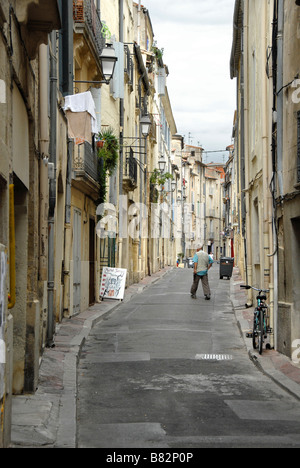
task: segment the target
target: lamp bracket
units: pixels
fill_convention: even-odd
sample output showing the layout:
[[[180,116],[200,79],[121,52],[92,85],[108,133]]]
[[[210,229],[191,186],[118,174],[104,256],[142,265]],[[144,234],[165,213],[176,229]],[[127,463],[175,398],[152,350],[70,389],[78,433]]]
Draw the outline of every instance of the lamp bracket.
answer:
[[[99,84],[107,84],[107,85],[111,82],[107,80],[95,81],[91,81],[87,80],[81,81],[75,80],[72,82],[76,83],[91,84],[101,85]]]
[[[140,151],[136,151],[131,148],[135,148],[133,147],[129,147],[132,149],[132,153],[140,155],[146,156],[146,153]],[[136,158],[134,159],[138,162],[139,162]]]

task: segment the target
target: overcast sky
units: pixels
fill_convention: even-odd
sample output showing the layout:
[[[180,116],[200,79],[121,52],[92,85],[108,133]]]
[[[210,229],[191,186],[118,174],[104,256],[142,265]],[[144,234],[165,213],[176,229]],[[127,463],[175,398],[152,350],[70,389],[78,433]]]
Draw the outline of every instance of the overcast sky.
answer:
[[[231,142],[234,112],[236,105],[236,80],[230,80],[229,66],[233,34],[233,26],[234,0],[145,0],[141,2],[149,11],[158,48],[164,48],[163,61],[169,68],[170,73],[167,84],[178,133],[185,136],[185,141],[196,146],[200,144],[206,151],[214,151],[226,148]],[[228,152],[209,154],[207,162],[223,162],[223,153],[227,161]]]

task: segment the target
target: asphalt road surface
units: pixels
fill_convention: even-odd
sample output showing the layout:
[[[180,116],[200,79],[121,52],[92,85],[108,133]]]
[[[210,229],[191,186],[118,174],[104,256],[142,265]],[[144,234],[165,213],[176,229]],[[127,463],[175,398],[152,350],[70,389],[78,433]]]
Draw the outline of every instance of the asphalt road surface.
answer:
[[[157,283],[150,287],[127,303],[123,303],[107,318],[93,330],[85,345],[79,365],[78,414],[78,448],[148,448],[179,449],[237,447],[300,447],[300,403],[283,390],[256,368],[249,358],[236,321],[230,298],[230,281],[219,279],[218,265],[214,265],[210,273],[212,298],[210,302],[204,300],[200,283],[196,301],[189,297],[193,270],[173,270]]]

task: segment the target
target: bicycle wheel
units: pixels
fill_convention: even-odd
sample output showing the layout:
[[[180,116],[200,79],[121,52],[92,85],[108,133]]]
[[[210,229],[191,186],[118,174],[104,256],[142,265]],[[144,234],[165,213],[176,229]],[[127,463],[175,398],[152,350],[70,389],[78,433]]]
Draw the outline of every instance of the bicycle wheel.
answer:
[[[264,322],[263,311],[260,311],[258,319],[258,324],[259,328],[258,333],[258,342],[259,354],[262,355],[264,339]]]
[[[257,312],[256,310],[254,316],[253,329],[252,340],[253,348],[255,351],[258,347],[258,325],[257,316]]]

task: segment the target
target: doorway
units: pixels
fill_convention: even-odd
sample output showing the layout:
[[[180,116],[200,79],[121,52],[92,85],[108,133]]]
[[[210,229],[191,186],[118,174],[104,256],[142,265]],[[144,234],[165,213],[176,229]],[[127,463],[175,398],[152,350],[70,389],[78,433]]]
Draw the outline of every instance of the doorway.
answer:
[[[96,225],[94,219],[90,218],[89,227],[89,305],[93,305],[95,302],[95,229]]]
[[[73,237],[73,314],[79,314],[81,310],[81,257],[81,211],[75,208],[74,209]]]

